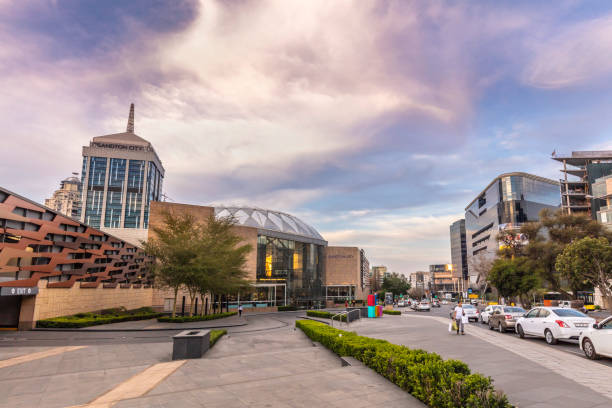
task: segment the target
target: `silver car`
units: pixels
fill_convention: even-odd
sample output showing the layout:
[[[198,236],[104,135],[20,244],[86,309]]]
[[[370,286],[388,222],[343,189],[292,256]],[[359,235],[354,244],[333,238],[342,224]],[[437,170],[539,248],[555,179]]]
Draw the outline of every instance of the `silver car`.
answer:
[[[419,311],[428,311],[428,313],[431,309],[431,306],[429,302],[427,301],[421,301],[417,306],[416,310]]]
[[[466,317],[468,318],[468,321],[478,321],[479,319],[479,314],[478,309],[474,306],[470,304],[462,304],[461,308],[462,307]],[[454,309],[451,309],[449,316],[452,320],[453,319]]]

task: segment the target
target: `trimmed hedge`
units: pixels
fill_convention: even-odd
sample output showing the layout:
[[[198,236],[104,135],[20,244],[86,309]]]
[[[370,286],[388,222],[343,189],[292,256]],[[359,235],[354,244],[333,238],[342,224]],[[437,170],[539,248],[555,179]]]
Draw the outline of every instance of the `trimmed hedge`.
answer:
[[[158,322],[177,323],[191,322],[200,321],[205,321],[218,319],[227,317],[237,315],[237,312],[233,311],[231,312],[227,312],[207,315],[187,316],[179,316],[175,317],[167,316],[158,317]]]
[[[325,312],[327,311],[322,311],[309,310],[306,314],[311,317],[326,318],[330,319],[337,313]],[[346,315],[341,315],[339,318],[340,321],[345,322],[346,322]],[[338,318],[334,319],[338,321]]]
[[[383,314],[394,315],[401,315],[401,311],[393,310],[383,310]]]
[[[214,329],[216,330],[211,330],[210,334],[209,347],[213,347],[216,342],[224,335],[227,334],[227,330],[223,329]]]
[[[319,342],[338,355],[354,357],[366,365],[431,407],[507,408],[512,407],[504,394],[495,390],[491,379],[480,374],[471,374],[468,366],[461,361],[449,359],[445,361],[437,354],[418,349],[414,350],[382,340],[359,336],[355,333],[336,329],[322,323],[308,320],[297,320],[296,324],[311,340]]]
[[[150,308],[146,307],[128,311],[123,308],[107,309],[97,313],[79,313],[74,315],[51,318],[37,321],[36,327],[41,328],[80,328],[113,323],[128,321],[146,320],[156,318],[162,315],[161,313],[156,313]]]
[[[296,311],[299,309],[295,306],[278,306],[277,308],[279,312],[282,311]]]

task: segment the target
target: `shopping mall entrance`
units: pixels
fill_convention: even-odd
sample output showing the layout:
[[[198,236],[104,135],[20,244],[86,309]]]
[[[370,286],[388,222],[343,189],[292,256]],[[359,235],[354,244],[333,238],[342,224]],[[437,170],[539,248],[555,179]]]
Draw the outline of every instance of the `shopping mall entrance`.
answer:
[[[0,296],[0,328],[17,328],[19,323],[19,318],[21,306],[21,296]]]

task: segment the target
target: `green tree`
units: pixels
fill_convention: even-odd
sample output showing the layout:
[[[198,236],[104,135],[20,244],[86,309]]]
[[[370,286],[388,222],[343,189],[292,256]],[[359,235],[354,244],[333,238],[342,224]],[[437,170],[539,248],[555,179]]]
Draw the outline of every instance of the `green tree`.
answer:
[[[539,280],[536,274],[533,273],[531,263],[529,259],[524,257],[516,257],[512,259],[499,258],[494,262],[488,277],[489,281],[497,290],[501,296],[507,299],[518,297],[521,303],[524,307],[529,308],[531,304],[531,300],[529,294],[539,286]]]
[[[392,292],[394,296],[405,295],[410,288],[410,284],[407,279],[405,275],[394,272],[393,273],[385,277],[383,281],[382,288],[383,292]]]
[[[575,241],[566,246],[562,253],[557,257],[556,264],[556,269],[574,286],[578,286],[588,284],[598,288],[601,292],[604,300],[604,306],[608,308],[612,307],[612,248],[607,238],[603,237],[597,238],[586,237]]]
[[[147,255],[155,257],[156,261],[153,266],[153,272],[155,283],[158,287],[172,289],[174,296],[173,301],[172,316],[175,316],[176,305],[178,292],[193,273],[194,262],[198,253],[196,247],[193,243],[193,237],[199,235],[199,227],[193,216],[189,214],[174,215],[167,212],[162,214],[162,224],[158,226],[150,225],[150,238],[142,244]]]
[[[583,215],[571,214],[565,214],[561,211],[553,212],[548,209],[543,209],[539,216],[539,221],[526,223],[522,226],[521,231],[529,241],[521,250],[521,254],[530,259],[533,270],[539,274],[543,280],[549,284],[550,289],[558,292],[567,293],[562,284],[562,277],[556,268],[557,256],[562,253],[565,247],[572,242],[587,237],[606,237],[609,241],[612,237],[612,233],[601,224]],[[575,299],[577,290],[585,289],[583,285],[578,285],[576,280],[569,283]]]

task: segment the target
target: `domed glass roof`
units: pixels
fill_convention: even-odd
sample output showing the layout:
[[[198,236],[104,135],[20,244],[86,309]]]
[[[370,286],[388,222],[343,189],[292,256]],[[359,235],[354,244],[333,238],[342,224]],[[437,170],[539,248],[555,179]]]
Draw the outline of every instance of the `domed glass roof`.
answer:
[[[288,234],[306,237],[316,240],[324,241],[324,239],[315,229],[294,216],[281,212],[257,208],[225,206],[215,206],[215,215],[218,217],[225,217],[232,216],[235,218],[238,225],[246,226]]]

